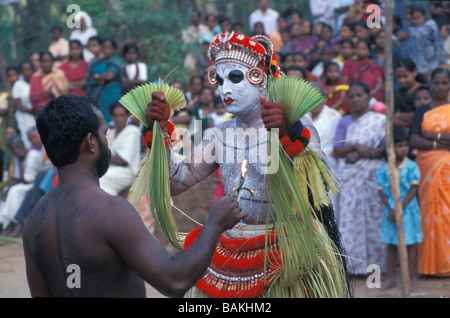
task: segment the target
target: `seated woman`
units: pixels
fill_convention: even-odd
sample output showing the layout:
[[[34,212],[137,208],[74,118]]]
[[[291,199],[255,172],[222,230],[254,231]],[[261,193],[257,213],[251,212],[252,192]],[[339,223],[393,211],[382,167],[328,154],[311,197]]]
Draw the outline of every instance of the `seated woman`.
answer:
[[[132,184],[138,172],[140,159],[141,133],[138,127],[132,124],[128,125],[129,111],[117,101],[111,103],[108,109],[114,123],[114,128],[110,129],[107,136],[109,148],[111,153],[110,165],[106,173],[100,180],[100,187],[105,191],[111,195],[118,195],[127,190]]]
[[[54,59],[51,53],[46,51],[40,53],[40,69],[32,75],[30,82],[30,100],[32,104],[35,115],[47,102],[54,98],[67,93],[69,89],[69,83],[64,72],[62,70],[54,68]]]

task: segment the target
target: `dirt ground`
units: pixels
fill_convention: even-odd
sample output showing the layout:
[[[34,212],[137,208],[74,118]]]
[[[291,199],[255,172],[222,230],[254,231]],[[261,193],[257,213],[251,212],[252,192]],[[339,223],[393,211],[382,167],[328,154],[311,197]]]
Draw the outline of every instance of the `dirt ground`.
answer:
[[[21,242],[6,242],[0,240],[0,298],[29,298],[30,296],[26,278],[24,257]],[[198,222],[203,223],[212,204],[215,187],[214,177],[210,177],[187,192],[173,198],[176,207],[194,217]],[[414,284],[410,294],[410,298],[431,298],[450,297],[450,277],[445,278],[431,277],[424,277],[420,276],[415,279]],[[396,287],[386,290],[378,288],[368,288],[366,282],[366,278],[353,278],[354,298],[402,298],[402,291],[400,281]],[[185,216],[178,212],[174,212],[174,216],[180,232],[187,232],[193,229],[197,226],[193,221],[187,221]],[[147,297],[152,298],[158,298],[165,297],[148,285],[147,285]]]

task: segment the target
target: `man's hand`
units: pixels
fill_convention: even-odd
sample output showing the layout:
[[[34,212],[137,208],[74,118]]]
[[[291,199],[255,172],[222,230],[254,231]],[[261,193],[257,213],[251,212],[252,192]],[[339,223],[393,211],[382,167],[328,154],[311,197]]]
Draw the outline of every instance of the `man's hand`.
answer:
[[[148,105],[146,113],[146,118],[149,123],[149,129],[152,130],[153,126],[155,120],[160,122],[161,130],[165,127],[170,116],[170,107],[166,100],[163,92],[152,92],[152,101]]]
[[[230,229],[236,225],[240,220],[248,216],[248,212],[242,212],[236,199],[232,197],[228,196],[224,196],[215,202],[213,206],[208,220],[218,226],[223,231]]]
[[[262,119],[265,126],[267,130],[275,128],[279,128],[279,137],[284,136],[287,131],[287,123],[285,119],[281,105],[271,102],[267,101],[264,97],[260,97]]]

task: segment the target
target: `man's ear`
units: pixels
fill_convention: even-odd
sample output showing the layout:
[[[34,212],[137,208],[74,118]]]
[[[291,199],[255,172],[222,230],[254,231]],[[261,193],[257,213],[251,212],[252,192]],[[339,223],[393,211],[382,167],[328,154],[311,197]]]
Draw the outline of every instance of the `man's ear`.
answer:
[[[85,149],[90,153],[94,153],[96,152],[97,140],[95,136],[91,133],[88,133],[85,138]]]

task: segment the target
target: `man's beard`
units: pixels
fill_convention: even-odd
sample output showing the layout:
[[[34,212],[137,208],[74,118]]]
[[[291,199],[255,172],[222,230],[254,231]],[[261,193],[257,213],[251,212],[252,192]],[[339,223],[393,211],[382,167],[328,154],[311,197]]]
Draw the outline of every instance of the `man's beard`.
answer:
[[[111,156],[111,152],[105,144],[103,143],[98,139],[99,143],[99,147],[100,153],[99,157],[96,163],[96,171],[98,178],[101,178],[107,171],[109,167],[109,164]]]

